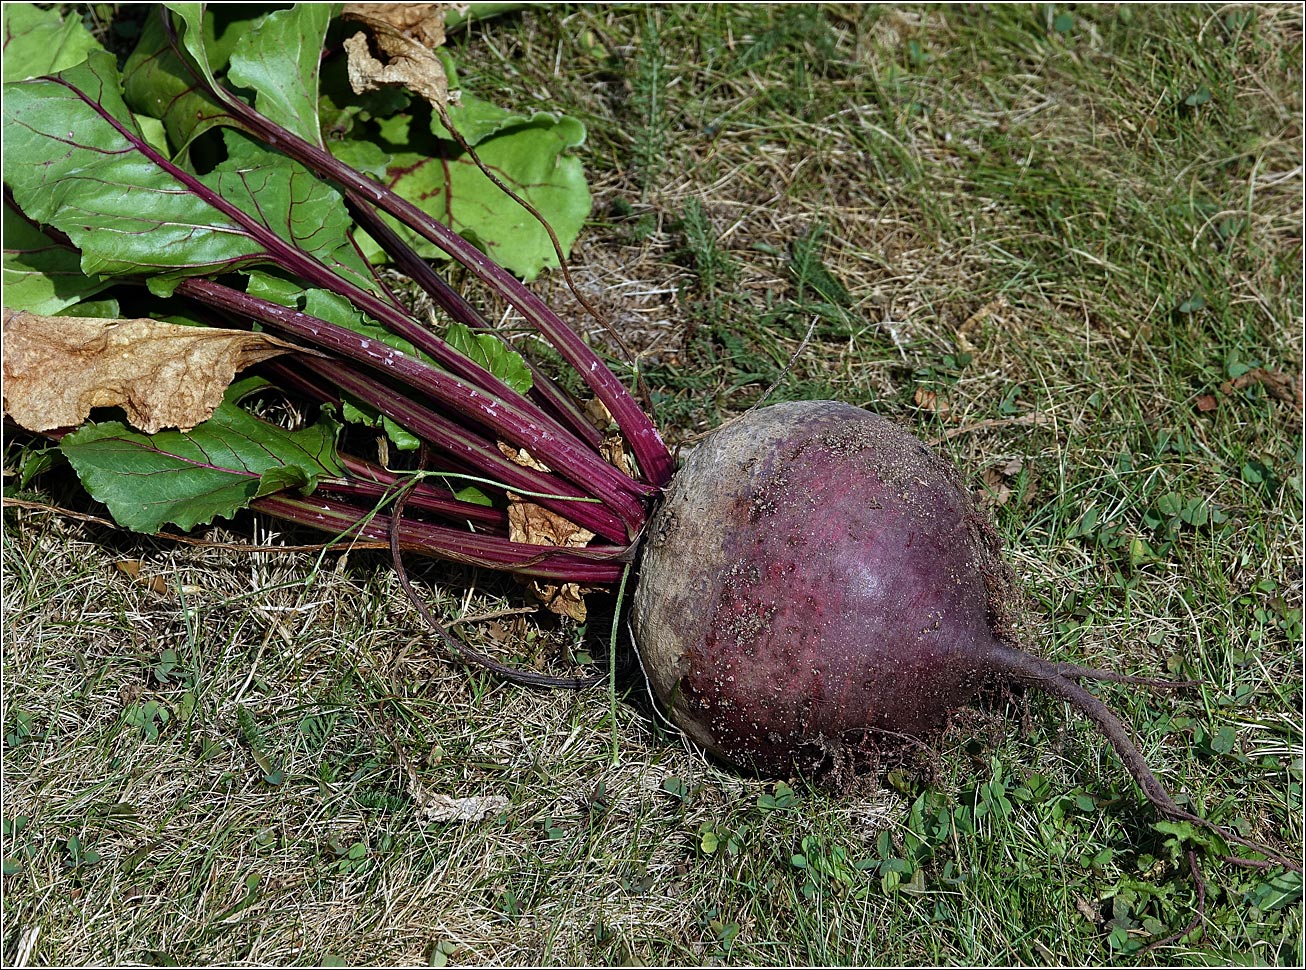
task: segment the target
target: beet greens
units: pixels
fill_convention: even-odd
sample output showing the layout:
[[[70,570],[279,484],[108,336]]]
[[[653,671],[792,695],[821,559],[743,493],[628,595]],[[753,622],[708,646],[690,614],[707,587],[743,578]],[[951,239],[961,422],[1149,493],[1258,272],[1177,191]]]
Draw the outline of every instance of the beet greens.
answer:
[[[157,293],[195,300],[229,323],[254,323],[327,357],[305,357],[295,368],[296,389],[340,411],[362,408],[423,443],[432,457],[409,505],[415,516],[399,529],[404,544],[468,563],[593,585],[618,579],[646,516],[643,502],[670,476],[671,458],[651,423],[614,375],[562,320],[512,276],[439,222],[285,127],[293,106],[267,98],[281,116],[276,122],[219,86],[197,37],[200,14],[180,9],[180,22],[167,21],[163,45],[146,61],[154,86],[204,107],[204,127],[222,124],[225,159],[206,175],[193,171],[152,144],[120,94],[122,84],[110,55],[92,50],[86,62],[55,75],[6,87],[6,180],[15,208],[48,233],[81,251],[83,272],[143,282]],[[169,521],[187,528],[236,509],[227,489],[210,509],[195,494],[142,512],[133,488],[154,469],[192,468],[186,442],[202,444],[212,427],[145,436],[109,421],[66,435],[61,447],[96,496],[136,527],[153,531]],[[591,387],[629,446],[644,480],[628,477],[599,455],[604,437],[556,387],[484,330],[487,322],[377,217],[374,207],[397,217],[474,273],[497,296],[516,307]],[[267,471],[244,464],[245,502],[309,524],[384,529],[387,518],[375,513],[377,491],[291,452],[278,453],[272,434],[264,445],[314,489],[312,497],[265,496]],[[486,523],[481,505],[456,497],[468,477],[483,491],[508,488],[607,541],[587,548],[563,550],[510,541],[500,518]],[[412,317],[360,254],[350,233],[357,219],[453,320],[442,333]],[[272,32],[261,49],[231,63],[248,79],[250,60],[263,64],[268,89],[279,90],[270,59],[295,72]],[[500,442],[525,451],[551,472],[505,458]],[[316,132],[316,107],[306,104],[309,122],[295,117],[300,130]],[[143,68],[137,68],[126,87],[140,89]],[[128,476],[96,474],[107,463]],[[438,487],[431,476],[443,473],[454,486]],[[213,485],[199,481],[197,491],[215,493]],[[455,524],[478,521],[475,533]]]

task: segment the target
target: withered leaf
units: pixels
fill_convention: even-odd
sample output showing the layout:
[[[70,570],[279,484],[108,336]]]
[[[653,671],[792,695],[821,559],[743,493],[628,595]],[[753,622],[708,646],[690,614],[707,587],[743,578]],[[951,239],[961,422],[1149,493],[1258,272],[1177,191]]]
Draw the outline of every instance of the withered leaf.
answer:
[[[1102,917],[1099,911],[1083,897],[1076,897],[1075,904],[1077,910],[1084,919],[1091,923],[1096,924],[1101,922]]]
[[[979,502],[982,507],[999,507],[1005,505],[1012,495],[1012,491],[1002,470],[996,467],[990,467],[983,470],[981,477],[984,487],[979,496]]]
[[[624,439],[618,435],[614,435],[605,439],[600,447],[600,454],[607,462],[617,468],[629,477],[635,477],[634,466],[626,452]]]
[[[977,497],[980,505],[985,508],[1001,507],[1010,501],[1014,493],[1011,483],[1024,471],[1024,462],[1019,458],[1012,458],[1003,464],[990,466],[981,471],[981,479],[984,487],[978,491]],[[1032,501],[1034,493],[1030,485],[1032,475],[1026,479],[1023,498],[1025,505]]]
[[[958,329],[958,333],[967,336],[974,334],[987,319],[1008,308],[1008,303],[1005,297],[999,295],[997,298],[986,303],[968,316]]]
[[[946,398],[934,391],[918,386],[914,394],[914,401],[919,408],[932,411],[942,418],[947,416],[950,412],[950,405]]]
[[[515,542],[566,547],[583,547],[594,537],[594,533],[575,524],[563,516],[509,493],[508,520],[510,539]],[[574,583],[556,584],[531,582],[530,590],[550,611],[570,617],[582,623],[587,615],[583,596],[588,590]]]
[[[146,586],[154,593],[165,595],[170,591],[167,582],[162,576],[143,574],[144,564],[141,560],[121,560],[114,563],[115,567],[121,572],[132,579]]]
[[[443,112],[449,100],[448,81],[442,64],[429,46],[411,38],[385,19],[374,15],[372,4],[354,4],[347,12],[348,17],[361,23],[369,29],[385,62],[373,56],[366,33],[358,32],[344,41],[347,58],[347,71],[352,91],[361,94],[388,86],[403,86],[427,100],[439,114]]]
[[[1300,378],[1290,374],[1258,367],[1222,384],[1220,390],[1226,395],[1253,384],[1260,384],[1270,396],[1301,409],[1303,403],[1301,382]]]
[[[508,509],[508,519],[510,539],[515,542],[564,547],[583,547],[594,537],[594,533],[577,525],[559,514],[535,504],[520,499],[510,493],[510,503]]]
[[[550,468],[536,459],[525,449],[517,449],[501,441],[496,442],[501,453],[515,463],[521,466],[544,472],[551,472]]]
[[[565,615],[579,622],[584,622],[587,617],[587,610],[583,595],[590,590],[573,583],[557,585],[534,581],[530,585],[531,592],[545,608],[559,615]]]
[[[430,824],[438,822],[473,822],[478,821],[507,809],[511,803],[507,797],[498,795],[455,797],[439,793],[430,793],[423,792],[417,800],[417,814],[422,824]]]
[[[604,430],[611,426],[613,419],[611,413],[605,404],[599,398],[590,398],[583,405],[583,411],[590,422],[599,430]]]
[[[453,5],[445,3],[349,3],[342,6],[341,17],[366,21],[384,22],[401,34],[429,48],[435,48],[445,43],[445,18]]]
[[[4,308],[3,409],[20,425],[35,432],[77,426],[97,407],[122,406],[131,425],[151,435],[163,428],[189,429],[209,418],[237,371],[263,360],[302,348],[261,333],[179,325],[146,319],[111,319],[45,316]]]

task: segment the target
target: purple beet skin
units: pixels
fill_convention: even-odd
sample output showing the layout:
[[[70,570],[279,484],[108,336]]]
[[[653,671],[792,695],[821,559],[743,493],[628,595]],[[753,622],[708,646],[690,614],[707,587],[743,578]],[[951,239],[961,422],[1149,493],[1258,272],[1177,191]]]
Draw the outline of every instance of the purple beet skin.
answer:
[[[891,734],[919,736],[941,725],[950,711],[970,699],[992,666],[996,626],[1003,626],[1012,585],[993,534],[948,464],[897,425],[858,408],[833,402],[791,402],[760,410],[714,434],[691,453],[648,530],[633,615],[636,637],[653,687],[678,725],[710,750],[736,764],[768,773],[819,768],[830,757]]]

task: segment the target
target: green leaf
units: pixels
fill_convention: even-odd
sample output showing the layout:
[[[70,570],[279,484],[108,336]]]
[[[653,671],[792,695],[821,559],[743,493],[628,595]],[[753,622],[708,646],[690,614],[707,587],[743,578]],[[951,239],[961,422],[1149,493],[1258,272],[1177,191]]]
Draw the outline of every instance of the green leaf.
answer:
[[[478,333],[462,323],[453,322],[447,327],[444,338],[453,348],[480,365],[518,392],[524,394],[532,387],[532,375],[524,359],[500,338],[492,334]]]
[[[1250,896],[1252,905],[1264,912],[1279,910],[1300,901],[1302,897],[1302,878],[1300,874],[1292,872],[1283,872],[1257,886]]]
[[[174,22],[181,44],[210,84],[217,85],[215,72],[224,67],[230,56],[231,50],[239,40],[239,34],[235,28],[221,33],[215,25],[219,22],[212,16],[206,16],[206,4],[198,2],[174,2],[161,4],[175,15]],[[244,30],[252,29],[252,25],[245,24]]]
[[[249,230],[211,204],[142,148],[143,135],[121,97],[119,79],[111,55],[94,52],[87,63],[61,73],[58,80],[25,81],[5,86],[5,176],[20,207],[33,221],[63,230],[82,251],[82,270],[87,276],[152,273],[151,289],[165,296],[180,277],[209,274],[252,261],[275,262]],[[195,180],[273,232],[365,286],[370,276],[347,236],[351,221],[339,193],[293,162],[230,130],[225,133],[229,157],[213,172]]]
[[[1153,823],[1153,828],[1159,832],[1173,836],[1176,844],[1188,842],[1213,849],[1218,855],[1230,855],[1230,849],[1225,839],[1218,833],[1186,821],[1159,820]]]
[[[662,787],[663,791],[682,801],[688,798],[688,787],[684,781],[677,777],[669,777],[663,780]]]
[[[375,340],[429,363],[433,363],[432,358],[417,349],[408,341],[394,334],[361,313],[347,300],[334,292],[314,288],[304,289],[295,283],[266,273],[250,273],[249,294],[297,309]],[[493,334],[479,333],[460,323],[451,322],[441,336],[452,347],[483,367],[521,393],[526,393],[533,386],[530,370],[522,356]],[[375,413],[367,408],[356,408],[345,415],[346,419],[376,425]],[[401,448],[408,447],[404,439],[410,440],[415,448],[417,440],[401,431],[402,438],[394,438]]]
[[[412,344],[372,321],[339,294],[319,289],[303,289],[297,283],[261,272],[249,273],[248,293],[281,305],[297,309],[385,344],[424,361],[431,362],[430,358],[416,349]],[[347,398],[343,402],[341,417],[345,422],[384,429],[388,437],[400,451],[416,450],[421,444],[419,439],[371,407]]]
[[[557,259],[547,233],[535,218],[492,183],[466,154],[451,148],[447,157],[417,152],[397,152],[388,171],[388,185],[404,197],[419,200],[425,211],[483,249],[496,262],[529,281],[545,267],[557,267]],[[489,137],[475,148],[483,163],[506,184],[535,207],[553,229],[565,254],[569,252],[590,212],[591,200],[580,160],[564,153],[584,143],[585,129],[579,120],[539,113],[526,122]],[[408,242],[426,258],[444,258],[444,254],[410,231],[395,227]]]
[[[331,4],[303,3],[269,14],[263,21],[242,33],[231,53],[228,77],[235,84],[255,89],[255,108],[280,126],[314,144],[323,144],[318,118],[319,62],[333,9]]]
[[[558,116],[543,112],[524,113],[510,110],[481,99],[465,90],[459,90],[458,100],[446,107],[452,125],[468,144],[475,147],[490,137],[511,128],[540,121],[556,121]],[[441,61],[450,91],[460,89],[455,63],[447,50],[438,50],[437,55]],[[438,113],[432,113],[430,127],[432,133],[442,139],[453,139]]]
[[[468,486],[458,490],[453,493],[455,499],[459,501],[489,507],[493,505],[493,501],[483,492],[479,489],[473,486]]]
[[[62,17],[57,9],[42,9],[28,3],[8,3],[3,6],[3,81],[10,82],[52,73],[74,66],[85,60],[91,50],[104,50],[77,16]]]
[[[38,80],[7,84],[4,93],[5,140],[4,153],[5,178],[19,206],[33,221],[64,230],[79,247],[85,241],[94,252],[83,264],[83,273],[94,275],[115,249],[146,249],[148,264],[175,262],[165,254],[183,248],[195,250],[191,236],[214,236],[203,231],[216,213],[193,194],[177,191],[177,181],[162,177],[156,165],[136,150],[130,136],[144,139],[120,96],[113,56],[95,51],[86,63],[59,73],[60,81]],[[237,237],[220,241],[225,257],[253,252],[248,240]],[[129,133],[125,135],[95,109],[96,102]],[[208,254],[207,262],[224,262],[215,254]],[[85,90],[89,101],[77,94]]]
[[[62,439],[60,446],[91,495],[108,506],[119,525],[151,534],[169,522],[185,530],[232,514],[258,496],[290,488],[310,492],[320,475],[337,476],[344,474],[334,451],[335,426],[324,421],[298,431],[286,431],[257,419],[231,402],[230,397],[207,421],[187,432],[164,431],[154,435],[141,434],[116,421],[86,425]]]
[[[387,168],[392,162],[392,156],[372,141],[356,139],[346,139],[330,143],[329,149],[334,157],[345,164],[365,174],[369,174],[380,180],[384,180]]]
[[[138,114],[159,120],[166,131],[168,141],[179,154],[199,135],[215,126],[232,124],[232,119],[225,107],[198,85],[190,70],[169,44],[160,14],[148,17],[136,47],[123,68],[124,94],[127,104]],[[205,49],[212,51],[214,60],[224,64],[232,47],[253,26],[254,19],[234,19],[219,5],[204,21],[202,28],[206,35]]]
[[[22,215],[5,204],[3,221],[3,283],[5,306],[45,315],[53,315],[112,285],[112,280],[88,277],[81,271],[79,254],[49,238]]]

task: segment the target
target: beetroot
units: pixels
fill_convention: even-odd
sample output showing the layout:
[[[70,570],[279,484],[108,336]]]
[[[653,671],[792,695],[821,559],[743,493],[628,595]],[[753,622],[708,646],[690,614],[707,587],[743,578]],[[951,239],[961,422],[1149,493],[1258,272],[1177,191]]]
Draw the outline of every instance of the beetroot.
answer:
[[[866,743],[868,731],[918,736],[940,726],[950,710],[968,701],[990,670],[1012,585],[992,533],[946,464],[914,437],[888,421],[848,404],[797,402],[766,407],[714,434],[692,452],[647,531],[632,618],[647,674],[676,723],[707,748],[737,765],[772,773],[816,769],[838,751]]]
[[[962,486],[954,469],[908,432],[860,408],[832,402],[791,402],[755,411],[707,438],[691,453],[647,529],[631,621],[648,680],[673,721],[705,748],[735,765],[765,774],[815,773],[850,761],[893,738],[917,738],[939,727],[987,681],[1006,679],[1047,691],[1071,703],[1102,730],[1150,801],[1164,814],[1215,828],[1177,805],[1160,785],[1120,721],[1076,680],[1086,678],[1171,687],[1184,685],[1038,659],[1015,646],[1020,596],[995,534]],[[1266,850],[1216,828],[1226,838]]]

